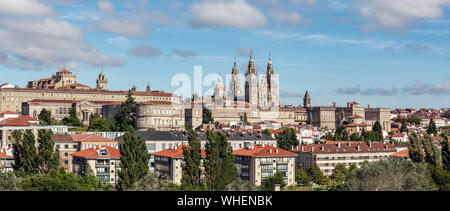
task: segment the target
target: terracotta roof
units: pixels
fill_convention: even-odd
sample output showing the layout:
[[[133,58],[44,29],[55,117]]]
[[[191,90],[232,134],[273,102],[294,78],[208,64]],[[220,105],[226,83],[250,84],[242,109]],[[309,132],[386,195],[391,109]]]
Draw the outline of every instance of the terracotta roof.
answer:
[[[79,90],[81,89],[43,89],[23,88],[3,88],[5,89],[1,89],[1,91],[9,90],[20,91],[29,91],[42,93],[42,92],[63,93],[97,93],[114,94],[118,94],[127,95],[129,91],[111,91],[107,90],[89,89]],[[151,96],[172,97],[179,97],[171,93],[168,93],[156,91],[149,92],[139,91],[135,91],[131,94],[138,96]]]
[[[360,142],[356,143],[350,142],[345,144],[343,143],[338,144],[339,142],[335,144],[310,144],[299,146],[294,151],[301,153],[327,154],[346,153],[355,153],[386,152],[396,152],[395,146],[389,143],[373,143],[369,144],[364,142]]]
[[[174,149],[170,148],[159,152],[153,153],[154,156],[166,157],[177,158],[184,158],[183,151],[183,146],[184,146],[188,148],[190,147],[187,145],[180,145]],[[204,159],[206,156],[206,154],[204,149],[201,149],[201,155]]]
[[[20,114],[15,112],[8,110],[0,114],[4,114],[2,115],[7,114]]]
[[[53,134],[53,138],[54,142],[117,142],[117,141],[100,136],[93,134]]]
[[[409,149],[404,149],[404,150],[397,152],[389,156],[394,157],[402,157],[409,158]]]
[[[52,80],[52,78],[46,78],[42,79],[40,79],[36,82],[48,81]]]
[[[398,133],[396,133],[391,136],[393,137],[405,137],[405,134],[404,134],[400,132]]]
[[[293,156],[297,156],[296,154],[270,145],[262,145],[254,144],[252,148],[253,149],[245,148],[240,149],[233,151],[233,155],[241,156],[260,157],[268,157]]]
[[[35,99],[27,102],[30,104],[34,104],[45,103],[74,103],[82,102],[79,100],[60,100],[44,99]]]
[[[113,147],[101,145],[102,146],[97,146],[73,153],[70,155],[73,156],[87,158],[119,158],[121,157],[119,149]],[[99,155],[99,150],[103,150],[101,149],[106,149],[110,155],[104,156]]]
[[[83,84],[75,83],[73,84],[68,84],[62,87],[90,87],[88,86]]]
[[[11,148],[11,146],[6,147],[8,148],[2,148],[0,151],[0,158],[14,158],[13,154],[12,156],[7,156],[6,150],[10,150]]]
[[[69,71],[64,68],[64,69],[57,72],[61,73],[70,73],[70,71]]]
[[[35,123],[31,123],[28,121],[39,121],[35,119],[30,117],[20,116],[18,117],[20,118],[9,118],[2,121],[0,121],[0,126],[35,126],[39,125]]]
[[[349,116],[348,119],[362,118],[364,118],[362,116],[358,115],[351,115],[353,116]]]
[[[159,105],[163,104],[166,105],[170,105],[173,103],[169,101],[146,101],[138,104],[149,105],[157,104]]]

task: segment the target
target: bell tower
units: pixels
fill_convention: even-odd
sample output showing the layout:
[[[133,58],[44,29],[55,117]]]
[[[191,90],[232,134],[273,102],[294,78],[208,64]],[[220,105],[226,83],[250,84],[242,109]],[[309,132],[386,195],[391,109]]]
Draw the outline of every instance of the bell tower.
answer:
[[[103,71],[104,70],[102,70],[98,77],[97,82],[97,89],[104,90],[108,90],[108,82],[106,77]]]

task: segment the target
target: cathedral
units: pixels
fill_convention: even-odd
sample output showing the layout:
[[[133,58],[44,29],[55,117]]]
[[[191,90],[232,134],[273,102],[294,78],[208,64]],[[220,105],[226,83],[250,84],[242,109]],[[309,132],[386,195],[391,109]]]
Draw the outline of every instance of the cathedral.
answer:
[[[271,57],[269,57],[269,61],[267,66],[267,70],[265,74],[261,74],[260,81],[258,81],[258,76],[253,59],[253,55],[251,55],[245,75],[244,92],[242,92],[241,85],[241,80],[237,64],[235,59],[233,66],[228,90],[225,93],[225,86],[221,78],[219,78],[215,88],[215,92],[213,97],[217,107],[218,105],[234,106],[238,102],[245,102],[250,107],[255,107],[263,109],[278,108],[280,105],[278,78],[274,71]]]

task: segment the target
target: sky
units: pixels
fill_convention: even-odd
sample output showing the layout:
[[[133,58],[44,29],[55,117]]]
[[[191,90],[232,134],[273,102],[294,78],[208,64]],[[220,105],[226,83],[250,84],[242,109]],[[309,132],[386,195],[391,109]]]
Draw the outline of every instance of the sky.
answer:
[[[193,0],[189,1],[163,0],[1,0],[0,5],[0,83],[10,83],[24,88],[28,81],[51,77],[56,72],[65,68],[77,74],[79,82],[93,87],[100,71],[105,72],[111,90],[128,90],[135,84],[138,90],[144,90],[149,82],[153,90],[161,90],[178,94],[179,90],[193,90],[194,84],[194,66],[201,66],[203,71],[203,92],[207,94],[215,84],[207,83],[206,79],[217,78],[217,73],[224,77],[231,72],[235,57],[240,73],[245,73],[251,51],[254,58],[257,71],[260,75],[266,71],[269,55],[273,62],[275,73],[279,74],[279,89],[282,103],[286,105],[302,105],[303,94],[308,90],[312,99],[312,106],[328,105],[335,101],[339,107],[351,101],[357,101],[363,106],[395,108],[450,108],[450,0],[275,0]],[[191,76],[190,86],[184,86],[174,80],[179,75]]]

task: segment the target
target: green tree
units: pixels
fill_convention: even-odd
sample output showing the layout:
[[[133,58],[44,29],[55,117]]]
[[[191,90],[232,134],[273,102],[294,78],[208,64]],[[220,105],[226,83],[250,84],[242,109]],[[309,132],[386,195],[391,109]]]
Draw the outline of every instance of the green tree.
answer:
[[[354,133],[352,133],[350,137],[350,141],[359,141],[359,137],[358,134]]]
[[[295,173],[295,181],[299,184],[306,185],[304,186],[309,186],[311,183],[311,179],[308,174],[307,172],[300,168],[296,168]]]
[[[208,124],[215,121],[214,120],[212,117],[211,111],[204,106],[203,107],[203,124]]]
[[[424,148],[425,156],[425,162],[426,162],[433,166],[438,167],[441,165],[440,152],[430,135],[426,134],[422,140],[422,143]]]
[[[114,121],[112,121],[113,125],[111,125],[113,131],[119,132],[131,131],[129,130],[134,129],[134,126],[133,126],[135,118],[136,112],[136,104],[135,99],[132,95],[132,91],[130,89],[127,95],[127,99],[123,102],[122,103],[118,113],[114,115]]]
[[[441,142],[442,147],[441,149],[441,153],[443,168],[448,171],[450,171],[450,152],[449,147],[448,134],[445,132],[441,134],[441,136],[443,139]]]
[[[205,146],[205,151],[206,155],[205,162],[205,170],[206,184],[209,189],[219,191],[224,190],[226,186],[232,182],[237,179],[237,174],[234,165],[234,157],[232,153],[233,151],[231,147],[228,143],[226,136],[223,132],[219,132],[215,133],[209,130],[208,130],[206,134],[207,138],[207,142]]]
[[[75,107],[72,107],[70,110],[70,116],[63,119],[63,123],[66,125],[71,126],[80,127],[83,125],[78,117],[77,112]]]
[[[346,179],[349,173],[349,169],[346,168],[345,164],[340,164],[336,165],[330,178],[332,180],[336,183],[338,184],[342,184]]]
[[[274,191],[275,189],[275,185],[279,184],[281,189],[282,189],[287,186],[284,180],[283,174],[280,172],[276,172],[274,176],[264,178],[262,182],[262,186],[263,190],[268,191]]]
[[[448,171],[442,168],[442,166],[436,167],[432,165],[428,165],[428,169],[430,170],[432,179],[433,179],[434,184],[437,186],[439,191],[450,191],[450,171]]]
[[[35,137],[31,130],[27,130],[24,132],[20,130],[17,130],[12,132],[13,140],[14,161],[15,160],[13,167],[15,171],[17,171],[17,175],[29,175],[38,173],[39,169],[38,168],[38,160],[36,154],[37,153],[35,145]]]
[[[265,129],[261,132],[264,134],[270,137],[272,137],[272,134],[270,130],[269,129]]]
[[[425,164],[421,163],[415,163],[402,158],[388,158],[364,165],[360,168],[350,172],[349,176],[345,183],[340,187],[345,191],[427,191],[436,190],[436,188],[430,179],[430,173]]]
[[[248,123],[247,114],[245,111],[243,119],[244,124],[247,124]]]
[[[186,187],[190,187],[192,188],[197,187],[201,185],[200,174],[201,176],[201,171],[200,167],[202,158],[201,155],[201,145],[200,141],[196,132],[190,129],[188,139],[189,143],[189,147],[183,146],[184,163],[183,166],[182,186]]]
[[[424,157],[423,152],[424,154],[421,138],[415,133],[413,133],[409,135],[409,145],[408,147],[409,151],[409,155],[410,159],[414,162],[422,162],[424,161]]]
[[[58,169],[59,165],[59,158],[60,160],[58,149],[54,150],[55,146],[54,148],[53,134],[52,130],[38,130],[38,141],[39,145],[38,150],[38,156],[37,154],[39,168],[41,173],[47,173],[51,170],[54,169]]]
[[[20,191],[21,189],[21,179],[16,176],[13,172],[5,172],[3,167],[4,166],[0,165],[0,191]]]
[[[401,119],[401,123],[400,132],[404,133],[405,131],[407,133],[408,132],[408,128],[406,122],[406,120],[405,119]]]
[[[275,135],[275,136],[277,140],[277,146],[282,149],[285,150],[290,150],[294,147],[298,146],[299,144],[299,142],[297,138],[296,130],[292,128],[285,128],[283,131]]]
[[[132,191],[160,191],[163,189],[164,183],[160,180],[158,178],[155,174],[151,173],[149,173],[134,184],[132,188],[129,189]]]
[[[252,184],[248,181],[243,180],[239,179],[236,179],[225,187],[225,191],[259,191],[259,188]]]
[[[119,146],[121,157],[120,167],[121,169],[118,174],[119,176],[117,188],[118,190],[123,191],[127,190],[133,186],[137,182],[149,173],[149,165],[148,165],[150,157],[147,151],[147,148],[141,136],[135,134],[133,127],[131,130],[126,132],[123,138],[123,142],[121,142]]]
[[[319,185],[328,185],[329,183],[330,182],[328,177],[324,175],[322,171],[321,171],[319,167],[314,165],[310,169],[309,167],[308,171],[307,171],[309,176],[313,182]]]
[[[357,169],[358,168],[356,164],[354,163],[352,163],[349,167],[349,173],[352,172],[352,171]]]
[[[101,116],[97,113],[96,113],[92,115],[91,116],[88,130],[90,131],[97,132],[108,132],[112,131],[110,129],[111,127],[110,122],[108,119],[100,117]]]
[[[373,127],[372,134],[373,132],[373,137],[372,141],[379,142],[384,142],[383,134],[383,130],[381,124],[380,125],[379,121],[376,121]]]
[[[40,119],[40,124],[44,126],[51,125],[53,122],[51,116],[51,111],[47,110],[44,107],[43,111],[42,109],[39,115],[38,116],[39,121]]]
[[[410,116],[409,117],[407,120],[407,122],[417,125],[420,125],[421,123],[421,119],[416,115],[418,114],[414,114]]]
[[[22,183],[22,189],[25,191],[109,191],[113,190],[112,186],[110,185],[103,184],[97,181],[96,177],[92,175],[77,176],[71,173],[66,173],[63,171],[59,171],[53,170],[46,174],[38,174],[23,178]]]
[[[437,135],[437,128],[435,124],[435,122],[433,118],[430,118],[430,122],[427,129],[427,133],[431,135],[434,134],[432,135]]]

